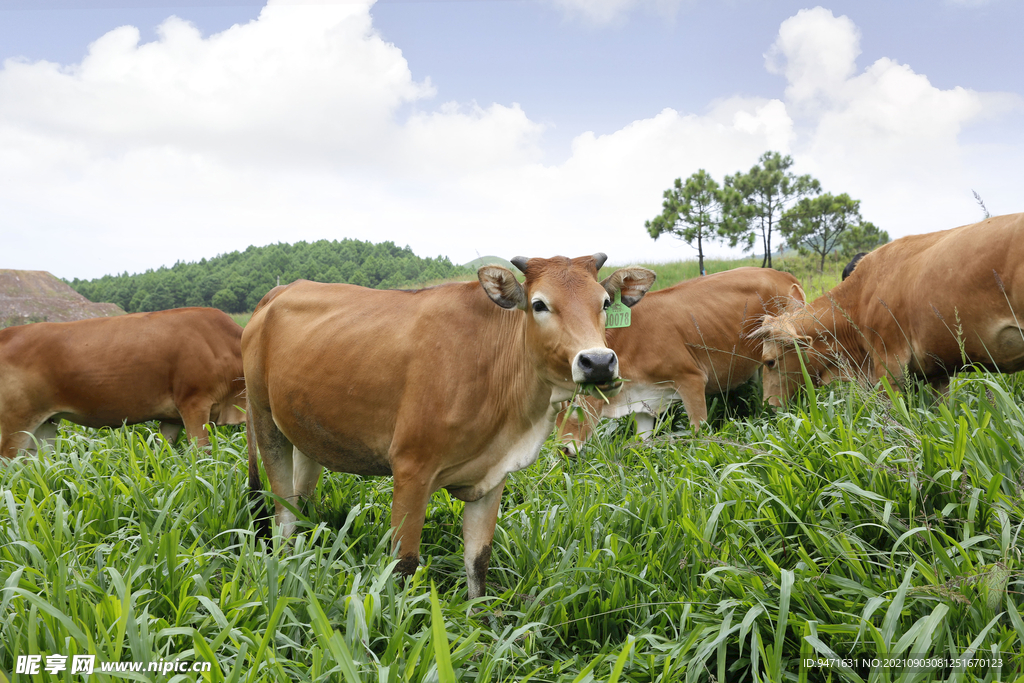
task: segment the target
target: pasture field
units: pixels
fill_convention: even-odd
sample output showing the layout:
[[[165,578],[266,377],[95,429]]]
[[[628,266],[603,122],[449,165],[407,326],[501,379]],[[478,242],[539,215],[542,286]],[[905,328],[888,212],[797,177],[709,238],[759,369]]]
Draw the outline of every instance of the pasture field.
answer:
[[[0,670],[15,680],[282,681],[610,681],[1024,681],[1024,579],[1021,554],[1024,517],[1024,377],[978,374],[955,379],[949,397],[936,402],[926,389],[868,391],[851,385],[817,392],[774,414],[734,396],[730,414],[713,401],[710,428],[694,436],[678,415],[650,444],[634,441],[623,424],[608,423],[577,459],[566,458],[549,440],[535,465],[510,477],[496,534],[487,599],[467,603],[460,528],[461,504],[441,492],[433,497],[424,531],[424,567],[406,584],[392,578],[388,534],[391,480],[326,474],[293,548],[256,538],[246,495],[245,434],[221,428],[211,451],[170,446],[150,427],[95,432],[65,424],[55,449],[0,467]],[[13,675],[18,655],[96,655],[95,674]],[[176,660],[212,662],[206,674],[101,673],[98,663]],[[975,666],[932,669],[899,667],[906,659],[974,659]],[[874,657],[898,666],[866,666]]]
[[[799,280],[804,288],[809,301],[822,295],[841,281],[841,273],[848,260],[831,254],[826,262],[824,273],[818,271],[818,259],[812,255],[801,255],[794,253],[773,256],[773,267],[777,270],[789,272]],[[655,271],[658,278],[652,290],[663,289],[683,281],[699,277],[699,266],[696,260],[683,261],[663,263],[645,263],[637,264]],[[725,259],[705,259],[705,272],[710,274],[741,267],[760,267],[762,259],[758,257],[729,260]],[[600,276],[604,277],[614,271],[617,266],[603,268]]]

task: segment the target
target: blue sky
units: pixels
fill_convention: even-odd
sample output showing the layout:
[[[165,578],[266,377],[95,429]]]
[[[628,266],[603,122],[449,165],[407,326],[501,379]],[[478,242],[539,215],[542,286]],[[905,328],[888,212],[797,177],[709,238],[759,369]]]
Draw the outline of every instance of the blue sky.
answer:
[[[283,3],[269,7],[241,2],[203,3],[0,1],[0,161],[3,249],[0,267],[44,269],[69,278],[142,270],[268,242],[349,237],[405,243],[424,255],[446,254],[459,263],[484,253],[542,255],[607,251],[613,263],[690,258],[688,246],[647,238],[642,222],[659,213],[661,192],[674,179],[704,167],[717,177],[750,167],[767,148],[786,152],[830,190],[861,198],[864,217],[897,235],[952,227],[981,218],[970,191],[978,190],[993,213],[1017,212],[1024,138],[1024,79],[1016,33],[1024,22],[1024,6],[1016,2],[795,2],[640,0],[533,0]]]

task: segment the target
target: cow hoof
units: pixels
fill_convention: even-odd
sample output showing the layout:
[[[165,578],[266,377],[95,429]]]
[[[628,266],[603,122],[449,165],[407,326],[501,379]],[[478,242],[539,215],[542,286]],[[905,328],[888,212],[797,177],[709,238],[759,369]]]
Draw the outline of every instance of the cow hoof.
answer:
[[[475,606],[469,609],[468,617],[486,622],[488,627],[493,631],[498,632],[500,628],[500,618],[503,613],[499,610],[495,611],[479,606]]]
[[[401,559],[395,567],[393,573],[400,576],[404,579],[410,578],[416,571],[419,566],[419,557],[406,557]]]

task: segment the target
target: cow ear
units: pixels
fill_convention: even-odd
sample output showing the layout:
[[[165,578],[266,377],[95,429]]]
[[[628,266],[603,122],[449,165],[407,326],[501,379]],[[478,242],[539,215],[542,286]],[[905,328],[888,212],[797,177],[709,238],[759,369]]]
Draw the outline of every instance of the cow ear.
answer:
[[[744,338],[751,339],[761,339],[763,340],[771,338],[773,323],[775,319],[774,316],[766,314],[762,317],[760,326],[750,332],[743,335]]]
[[[621,298],[623,303],[631,307],[640,301],[654,283],[657,275],[649,269],[635,266],[617,269],[601,283],[609,295],[613,296],[621,291]]]
[[[806,296],[804,290],[797,282],[791,285],[789,292],[789,297],[797,304],[801,304],[806,303]]]
[[[761,326],[743,336],[749,339],[771,340],[784,344],[798,345],[809,348],[814,340],[812,336],[798,334],[796,327],[790,319],[766,314],[761,318]]]
[[[526,297],[524,289],[510,270],[500,266],[486,265],[478,269],[478,278],[485,292],[491,300],[503,308],[508,309],[518,308],[525,311],[526,305]]]

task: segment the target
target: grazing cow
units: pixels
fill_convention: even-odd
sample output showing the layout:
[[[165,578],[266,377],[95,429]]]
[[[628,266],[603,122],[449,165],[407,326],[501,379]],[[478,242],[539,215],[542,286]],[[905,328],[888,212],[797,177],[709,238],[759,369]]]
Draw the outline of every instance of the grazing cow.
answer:
[[[764,399],[779,406],[804,382],[796,349],[799,345],[812,381],[819,386],[834,380],[861,377],[873,383],[885,376],[898,383],[907,373],[928,380],[938,391],[945,391],[951,374],[971,363],[1004,373],[1024,370],[1024,333],[1021,322],[1024,311],[1024,213],[990,218],[977,224],[899,239],[866,254],[850,278],[802,309],[766,319],[757,333],[763,337]]]
[[[681,399],[694,429],[707,419],[706,395],[718,394],[738,386],[754,375],[761,366],[761,340],[748,337],[766,314],[775,315],[804,300],[804,292],[793,275],[771,269],[744,267],[688,280],[666,289],[649,293],[633,310],[630,327],[606,330],[607,345],[619,356],[621,374],[626,381],[622,390],[607,402],[589,396],[584,398],[580,408],[563,413],[559,432],[573,451],[586,441],[598,416],[618,418],[635,412],[639,433],[653,431],[655,418],[673,402]]]
[[[164,433],[175,436],[183,423],[188,437],[208,445],[205,423],[242,424],[245,405],[240,343],[242,328],[223,312],[209,308],[185,308],[58,323],[37,323],[0,329],[0,455],[9,459],[30,446],[33,432],[43,439],[56,435],[55,423],[62,418],[88,427],[113,427],[160,419]]]
[[[868,252],[861,252],[856,254],[844,268],[842,272],[842,280],[846,280],[854,271],[860,261]]]
[[[301,281],[273,289],[259,304],[241,339],[249,399],[248,419],[250,488],[260,490],[256,445],[277,500],[276,518],[283,535],[293,532],[296,516],[280,501],[312,496],[323,468],[364,475],[393,475],[394,485],[391,523],[400,560],[397,570],[410,575],[418,567],[420,538],[429,497],[441,487],[465,503],[463,525],[469,597],[483,596],[499,502],[507,474],[532,464],[554,425],[556,403],[569,399],[578,384],[595,384],[613,394],[620,385],[617,357],[604,344],[605,309],[618,291],[628,306],[638,302],[653,282],[655,274],[643,268],[621,268],[599,284],[597,274],[606,257],[600,254],[580,258],[512,259],[527,279],[521,285],[507,268],[486,265],[478,271],[479,282],[456,283],[415,291],[373,290],[355,286]]]

